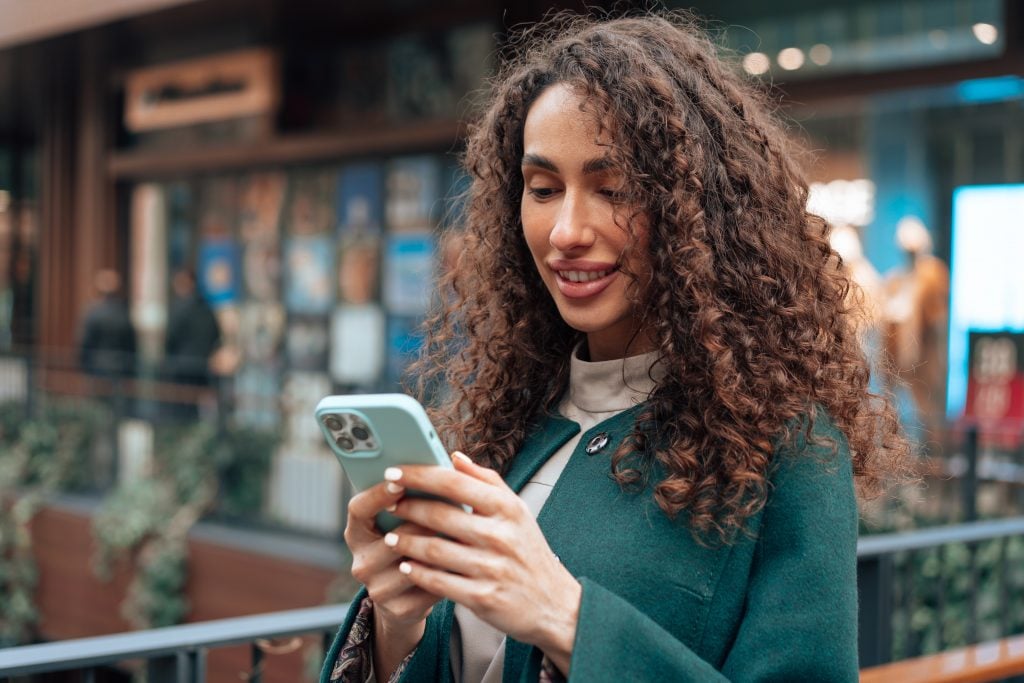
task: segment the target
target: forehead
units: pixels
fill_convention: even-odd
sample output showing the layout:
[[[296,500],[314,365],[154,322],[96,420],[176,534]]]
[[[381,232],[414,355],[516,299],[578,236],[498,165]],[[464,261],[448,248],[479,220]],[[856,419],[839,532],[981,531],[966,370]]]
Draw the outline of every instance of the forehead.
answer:
[[[584,148],[588,156],[593,156],[594,152],[610,144],[611,138],[607,130],[601,130],[593,113],[584,96],[568,84],[558,83],[547,88],[541,93],[528,110],[524,126],[524,148],[528,154],[532,147],[557,147],[566,152],[576,149],[580,151]]]

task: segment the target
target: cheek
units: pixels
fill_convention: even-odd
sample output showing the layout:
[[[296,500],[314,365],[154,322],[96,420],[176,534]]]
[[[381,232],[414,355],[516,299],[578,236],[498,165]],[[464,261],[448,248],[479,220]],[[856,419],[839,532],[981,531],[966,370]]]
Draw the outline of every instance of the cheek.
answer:
[[[549,243],[549,229],[545,220],[545,212],[542,207],[532,206],[524,202],[521,212],[521,221],[523,228],[524,237],[531,252],[536,259],[546,251],[546,247]]]

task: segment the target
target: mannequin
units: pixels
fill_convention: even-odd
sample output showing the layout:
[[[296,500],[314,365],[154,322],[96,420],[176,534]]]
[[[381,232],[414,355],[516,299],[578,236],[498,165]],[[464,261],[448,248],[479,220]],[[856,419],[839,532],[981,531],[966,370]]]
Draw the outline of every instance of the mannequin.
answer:
[[[924,431],[922,442],[940,440],[943,425],[947,371],[947,335],[949,288],[949,272],[947,266],[931,253],[932,241],[928,230],[919,218],[907,215],[897,223],[896,241],[908,260],[906,267],[889,275],[886,282],[886,297],[884,331],[886,350],[893,365],[891,369],[907,384]]]
[[[830,235],[830,244],[843,260],[843,267],[860,290],[859,301],[856,292],[851,292],[850,296],[861,310],[861,333],[868,336],[878,327],[884,291],[882,277],[864,254],[860,237],[856,227],[844,223],[834,227]]]

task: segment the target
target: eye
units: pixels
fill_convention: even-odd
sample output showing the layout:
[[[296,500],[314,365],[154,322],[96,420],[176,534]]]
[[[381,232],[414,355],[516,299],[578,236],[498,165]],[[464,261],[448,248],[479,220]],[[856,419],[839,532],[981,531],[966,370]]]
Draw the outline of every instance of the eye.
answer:
[[[540,200],[551,198],[557,191],[557,189],[548,187],[527,187],[527,193],[537,199],[542,199]]]
[[[614,203],[622,203],[625,199],[625,195],[619,190],[611,188],[602,188],[598,190],[599,194]]]

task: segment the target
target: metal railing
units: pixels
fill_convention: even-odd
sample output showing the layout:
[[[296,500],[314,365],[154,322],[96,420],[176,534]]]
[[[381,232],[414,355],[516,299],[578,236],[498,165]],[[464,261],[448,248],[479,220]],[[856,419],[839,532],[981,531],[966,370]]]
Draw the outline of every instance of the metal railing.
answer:
[[[262,664],[265,654],[265,641],[311,634],[323,635],[325,652],[337,628],[343,621],[348,605],[342,604],[204,622],[114,635],[85,638],[5,649],[0,649],[0,680],[11,681],[15,677],[64,671],[79,671],[82,680],[91,683],[101,668],[130,660],[146,659],[148,683],[206,683],[206,655],[211,649],[242,644],[250,644],[252,667],[248,679],[251,683],[260,683],[262,676]]]
[[[216,429],[220,441],[231,442],[231,435],[257,436],[277,443],[259,483],[265,490],[257,507],[242,514],[219,503],[208,515],[244,527],[289,531],[330,539],[339,539],[350,489],[312,418],[313,406],[295,408],[291,417],[280,407],[282,388],[240,376],[214,378],[209,387],[168,382],[151,368],[129,376],[101,376],[83,372],[70,349],[33,349],[31,353],[0,353],[0,408],[40,423],[52,422],[52,408],[73,406],[78,418],[87,419],[97,435],[92,449],[75,460],[81,475],[72,492],[105,496],[118,484],[149,468],[155,458],[195,428]],[[229,488],[234,480],[228,478],[220,482]]]
[[[860,602],[859,635],[861,666],[870,666],[967,645],[1024,632],[1024,516],[861,538],[858,544],[858,587]]]
[[[1013,633],[1024,628],[1024,576],[1016,576],[1014,570],[1021,565],[1016,556],[1024,553],[1024,516],[862,538],[858,544],[858,585],[860,596],[860,664],[864,667],[922,654],[924,650],[943,650]],[[260,681],[260,663],[265,653],[261,641],[304,634],[322,634],[326,642],[343,619],[347,605],[337,605],[192,624],[133,633],[65,641],[0,650],[0,678],[79,669],[85,681],[92,681],[97,668],[135,659],[148,660],[149,682],[202,683],[205,679],[206,655],[213,648],[249,643],[252,654],[251,681]],[[925,644],[911,619],[903,616],[919,614],[926,605],[939,621],[938,640]],[[962,554],[965,572],[944,571],[942,560]],[[991,593],[997,597],[998,614],[982,614],[982,595]],[[961,633],[942,626],[950,614],[964,622]],[[940,571],[922,565],[939,560]],[[982,553],[987,551],[989,566],[980,561]]]

